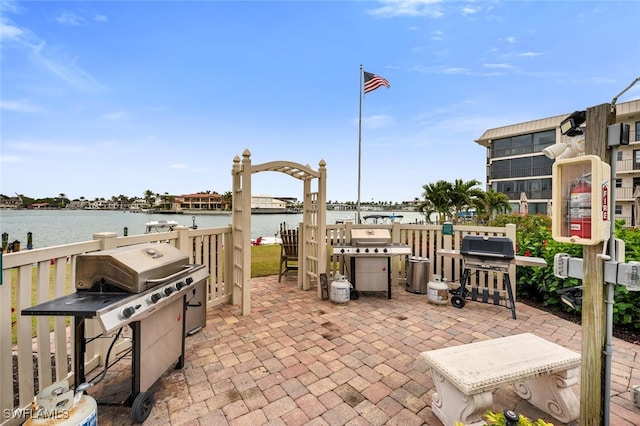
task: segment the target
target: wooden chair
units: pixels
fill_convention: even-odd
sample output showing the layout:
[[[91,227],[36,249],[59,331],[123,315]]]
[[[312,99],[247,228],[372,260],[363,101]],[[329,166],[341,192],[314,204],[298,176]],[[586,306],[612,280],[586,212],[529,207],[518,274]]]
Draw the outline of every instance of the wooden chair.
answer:
[[[285,229],[281,228],[280,235],[282,240],[279,273],[279,283],[281,280],[282,276],[291,271],[298,271],[298,229]]]

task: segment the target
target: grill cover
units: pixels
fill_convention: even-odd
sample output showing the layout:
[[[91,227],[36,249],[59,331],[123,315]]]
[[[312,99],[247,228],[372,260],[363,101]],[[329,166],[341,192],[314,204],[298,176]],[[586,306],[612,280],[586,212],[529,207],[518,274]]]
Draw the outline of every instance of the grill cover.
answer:
[[[107,284],[132,293],[140,293],[158,284],[159,283],[148,283],[147,280],[160,279],[180,271],[188,265],[188,256],[176,248],[166,243],[145,243],[80,255],[76,261],[76,290],[89,290],[97,283],[103,281]]]
[[[460,252],[463,255],[509,259],[514,259],[515,255],[512,240],[506,237],[499,237],[477,236],[468,235],[463,237]]]
[[[386,245],[391,243],[391,235],[389,229],[351,229],[351,245]]]

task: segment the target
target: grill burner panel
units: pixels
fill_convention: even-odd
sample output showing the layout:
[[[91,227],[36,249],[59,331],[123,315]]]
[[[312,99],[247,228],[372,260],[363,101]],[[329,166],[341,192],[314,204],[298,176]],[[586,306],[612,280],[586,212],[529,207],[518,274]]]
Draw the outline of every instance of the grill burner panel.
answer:
[[[333,253],[336,254],[372,256],[403,255],[401,254],[411,255],[411,248],[405,244],[390,244],[381,246],[379,245],[363,245],[355,246],[347,244],[335,244],[333,247]]]

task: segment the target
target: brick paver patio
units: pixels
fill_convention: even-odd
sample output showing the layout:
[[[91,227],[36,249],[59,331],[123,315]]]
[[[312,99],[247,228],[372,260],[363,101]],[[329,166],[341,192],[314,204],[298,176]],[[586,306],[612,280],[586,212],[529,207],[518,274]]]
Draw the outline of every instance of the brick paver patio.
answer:
[[[238,308],[228,305],[208,310],[207,327],[187,339],[186,366],[180,370],[170,370],[152,387],[155,403],[145,425],[403,425],[441,425],[431,411],[431,397],[435,390],[429,370],[417,356],[424,351],[526,332],[530,332],[577,352],[581,352],[581,330],[580,326],[517,302],[517,320],[511,319],[511,312],[503,307],[471,302],[461,309],[428,303],[426,296],[396,290],[389,301],[384,294],[367,294],[342,306],[317,299],[315,290],[305,292],[298,290],[295,279],[288,278],[279,283],[276,275],[252,280],[252,314],[241,317]],[[640,347],[615,338],[611,382],[611,424],[623,426],[640,425],[640,409],[632,404],[631,387],[640,383]],[[109,400],[117,393],[130,390],[130,368],[126,360],[111,367],[104,381],[89,392],[98,398]],[[494,411],[510,408],[532,419],[540,418],[557,425],[557,421],[516,396],[509,386],[494,393]],[[100,426],[131,424],[129,407],[100,406],[98,410]],[[572,388],[579,397],[579,384]]]

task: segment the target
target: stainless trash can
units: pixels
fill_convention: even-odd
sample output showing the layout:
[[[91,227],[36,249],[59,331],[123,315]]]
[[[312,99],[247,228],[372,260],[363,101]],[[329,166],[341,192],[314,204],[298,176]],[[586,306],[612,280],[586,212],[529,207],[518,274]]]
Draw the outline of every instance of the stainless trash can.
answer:
[[[427,294],[428,290],[428,283],[431,279],[430,262],[428,258],[409,256],[407,262],[407,275],[406,291],[419,294]]]

